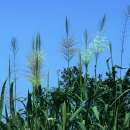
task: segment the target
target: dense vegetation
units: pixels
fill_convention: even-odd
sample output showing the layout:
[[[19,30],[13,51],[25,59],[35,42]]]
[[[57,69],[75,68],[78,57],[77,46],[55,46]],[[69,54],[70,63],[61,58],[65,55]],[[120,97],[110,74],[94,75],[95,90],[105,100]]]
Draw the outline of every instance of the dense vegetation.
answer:
[[[130,67],[126,72],[125,76],[121,78],[121,70],[120,73],[120,77],[117,76],[117,69],[123,70],[122,63],[122,57],[123,53],[124,41],[126,33],[126,26],[130,17],[130,5],[124,13],[124,17],[125,21],[123,31],[121,45],[122,43],[121,60],[121,66],[113,65],[112,52],[112,45],[113,44],[109,43],[110,57],[106,60],[106,64],[108,69],[106,73],[106,77],[103,81],[101,73],[97,75],[96,70],[100,53],[108,47],[104,44],[105,42],[105,38],[103,35],[103,28],[105,24],[106,19],[106,15],[104,15],[100,23],[100,26],[96,36],[92,44],[88,44],[88,34],[85,30],[85,44],[84,48],[80,51],[74,48],[75,43],[75,39],[69,36],[69,25],[67,17],[65,23],[66,31],[66,35],[61,44],[61,53],[68,62],[68,66],[62,71],[57,71],[58,75],[61,74],[61,77],[58,77],[58,87],[49,89],[49,72],[48,75],[48,82],[47,87],[43,88],[41,82],[44,75],[41,70],[44,62],[44,53],[41,52],[41,46],[40,35],[38,34],[36,38],[36,42],[32,41],[32,51],[27,58],[28,63],[27,67],[29,72],[25,77],[31,82],[33,89],[32,93],[28,91],[27,103],[26,103],[18,98],[13,98],[15,97],[17,85],[16,82],[17,81],[16,74],[14,74],[14,81],[10,81],[12,74],[10,71],[10,59],[9,62],[9,77],[5,81],[2,87],[0,101],[0,130],[129,130],[130,128]],[[95,77],[90,77],[88,71],[88,65],[92,58],[93,53],[95,57]],[[10,89],[9,93],[10,95],[10,104],[9,109],[4,104],[5,90],[8,80]],[[79,51],[79,62],[77,66],[70,67],[69,63],[74,56]],[[16,41],[17,40],[13,39],[12,44],[15,60],[15,55],[17,51],[17,46]],[[16,111],[16,101],[21,103],[24,107]],[[5,114],[3,114],[3,109],[5,109]],[[15,62],[14,64],[14,70],[15,68]]]

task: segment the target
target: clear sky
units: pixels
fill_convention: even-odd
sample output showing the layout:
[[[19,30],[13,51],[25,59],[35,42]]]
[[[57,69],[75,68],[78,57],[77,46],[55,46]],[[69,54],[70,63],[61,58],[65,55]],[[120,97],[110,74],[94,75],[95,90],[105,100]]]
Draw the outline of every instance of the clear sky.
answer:
[[[92,41],[94,35],[96,35],[99,21],[105,13],[107,19],[106,24],[104,29],[104,33],[108,40],[112,41],[113,51],[113,56],[114,64],[120,65],[120,51],[121,43],[120,39],[122,35],[121,34],[121,30],[123,29],[123,25],[121,14],[124,9],[126,9],[130,2],[129,0],[21,0],[3,0],[5,1],[0,0],[0,57],[1,61],[0,66],[0,85],[2,85],[8,74],[8,61],[9,55],[12,57],[9,47],[12,38],[15,37],[17,38],[20,47],[18,52],[17,59],[18,64],[17,65],[19,77],[18,81],[17,90],[17,97],[22,96],[26,97],[28,89],[31,91],[31,84],[26,80],[24,78],[25,73],[24,72],[26,64],[26,59],[27,55],[31,50],[32,37],[36,37],[37,33],[40,33],[42,45],[42,50],[46,53],[46,58],[43,69],[45,73],[50,72],[50,87],[57,87],[58,78],[57,75],[57,70],[63,70],[63,68],[67,67],[67,63],[65,59],[59,54],[60,48],[60,43],[62,39],[65,35],[65,19],[67,15],[70,25],[70,34],[74,37],[77,42],[76,48],[80,48],[84,45],[83,41],[84,31],[87,29],[89,33],[89,37]],[[110,56],[109,49],[100,54],[98,63],[97,72],[104,75],[107,70],[106,61]],[[123,67],[128,68],[130,60],[129,61],[130,50],[130,37],[126,39],[125,50],[123,57]],[[89,66],[88,70],[91,77],[94,76],[94,71],[95,59],[93,59]],[[74,57],[70,62],[70,66],[77,65],[78,61],[78,57]],[[43,82],[43,87],[46,87],[47,81],[46,77]],[[127,70],[123,70],[123,75]],[[108,45],[108,41],[106,44]]]

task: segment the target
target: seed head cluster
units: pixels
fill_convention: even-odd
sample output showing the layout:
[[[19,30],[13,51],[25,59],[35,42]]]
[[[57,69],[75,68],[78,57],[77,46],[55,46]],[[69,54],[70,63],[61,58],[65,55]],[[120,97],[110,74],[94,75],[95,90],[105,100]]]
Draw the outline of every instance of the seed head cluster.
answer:
[[[104,43],[107,41],[105,36],[102,36],[104,35],[100,32],[97,32],[97,34],[92,43],[88,44],[88,46],[85,45],[85,47],[84,45],[81,51],[81,58],[82,62],[86,65],[88,65],[91,60],[92,60],[93,56],[93,54],[98,58],[100,54],[101,53],[107,49],[109,47]]]

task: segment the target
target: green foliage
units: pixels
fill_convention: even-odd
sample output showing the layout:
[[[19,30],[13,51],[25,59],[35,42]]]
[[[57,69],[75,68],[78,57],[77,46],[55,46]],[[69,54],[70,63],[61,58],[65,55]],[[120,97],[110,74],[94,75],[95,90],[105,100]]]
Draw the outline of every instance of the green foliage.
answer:
[[[117,75],[116,69],[122,69],[122,67],[115,65],[106,74],[107,78],[102,81],[102,75],[99,74],[97,81],[93,78],[90,78],[88,74],[83,74],[83,71],[79,64],[79,67],[74,66],[66,69],[66,67],[61,74],[61,79],[59,82],[60,87],[54,88],[51,90],[41,87],[41,85],[37,86],[35,90],[35,94],[28,92],[27,105],[24,104],[24,109],[22,109],[17,112],[14,109],[13,88],[14,85],[13,82],[10,84],[10,116],[5,105],[5,117],[1,112],[1,116],[5,121],[1,120],[0,125],[1,123],[1,129],[14,130],[29,130],[27,129],[36,130],[69,130],[73,129],[77,130],[81,129],[82,130],[91,130],[95,129],[100,130],[126,130],[130,128],[129,122],[130,118],[129,98],[128,96],[130,89],[129,85],[130,83],[130,68],[126,73],[123,79],[117,78],[116,73]],[[4,93],[5,86],[6,82],[5,82],[2,89],[1,98]],[[1,110],[4,108],[2,106],[4,98],[1,102]],[[68,83],[68,77],[70,77],[69,84]],[[69,73],[67,72],[69,68]],[[109,67],[108,60],[107,62]]]
[[[5,105],[5,116],[1,114],[1,118],[5,119],[5,122],[1,120],[0,125],[1,123],[1,129],[14,130],[29,130],[27,129],[36,130],[69,130],[73,129],[77,130],[81,129],[82,130],[91,130],[95,129],[108,130],[120,130],[124,129],[125,130],[130,128],[129,122],[130,118],[129,97],[128,95],[130,91],[130,85],[129,87],[130,82],[129,77],[130,79],[130,68],[126,73],[123,79],[117,78],[117,74],[116,69],[124,69],[116,65],[114,65],[106,74],[107,78],[102,81],[102,75],[99,74],[97,81],[94,77],[90,78],[87,73],[83,74],[83,70],[79,64],[79,67],[74,66],[66,69],[66,67],[61,74],[61,78],[59,81],[59,87],[51,90],[47,88],[42,88],[41,85],[37,86],[35,90],[35,94],[28,92],[27,104],[25,105],[23,102],[24,108],[16,112],[14,109],[13,88],[14,85],[13,82],[10,84],[10,116]],[[1,94],[1,99],[3,98],[6,81],[4,82]],[[3,108],[3,99],[0,103],[1,107],[1,111]],[[70,80],[68,84],[68,76]],[[109,67],[109,64],[107,59],[107,63]]]
[[[49,89],[49,72],[48,74],[47,83],[47,87],[42,87],[41,82],[41,77],[40,72],[43,58],[41,55],[41,46],[40,35],[38,34],[36,38],[36,45],[33,40],[32,45],[32,52],[29,58],[29,68],[31,72],[30,82],[32,83],[33,91],[31,92],[28,91],[27,101],[25,104],[22,100],[14,98],[13,90],[15,86],[14,82],[10,83],[10,58],[9,61],[9,79],[6,79],[2,87],[0,99],[0,129],[3,130],[129,130],[130,128],[130,67],[127,71],[125,75],[122,79],[117,77],[117,69],[126,69],[121,66],[115,65],[113,64],[112,53],[112,45],[113,44],[109,43],[110,53],[110,58],[106,60],[106,64],[109,72],[106,72],[106,77],[103,81],[101,73],[97,77],[95,64],[95,77],[90,77],[87,69],[89,62],[85,63],[82,58],[82,53],[79,53],[79,62],[78,66],[69,67],[69,61],[74,57],[68,57],[68,67],[61,71],[57,71],[58,74],[58,87],[56,88]],[[5,114],[3,114],[4,104],[5,89],[7,80],[9,80],[9,84],[10,90],[9,95],[10,105],[9,110],[5,104]],[[101,22],[98,35],[95,40],[100,40],[93,42],[98,43],[104,42],[104,38],[100,35],[105,24],[106,16],[104,15]],[[16,111],[14,104],[16,100],[22,103],[24,107]],[[68,40],[69,26],[68,21],[66,16],[66,30],[67,38]],[[85,34],[86,50],[88,46],[88,34],[86,30]],[[84,62],[86,70],[84,71],[82,64]],[[101,50],[97,52],[94,54],[100,54]],[[61,78],[59,78],[59,72],[61,72]],[[111,58],[111,69],[109,64]],[[98,47],[99,50],[103,48]]]

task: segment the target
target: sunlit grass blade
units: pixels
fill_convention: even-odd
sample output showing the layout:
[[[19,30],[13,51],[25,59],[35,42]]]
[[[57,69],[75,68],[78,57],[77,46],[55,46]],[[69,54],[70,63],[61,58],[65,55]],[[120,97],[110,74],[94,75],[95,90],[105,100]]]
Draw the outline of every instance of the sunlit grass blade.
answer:
[[[109,106],[111,106],[121,97],[126,93],[130,91],[130,89],[129,89],[125,91],[117,97],[114,101],[115,102],[111,102],[113,103]]]
[[[3,85],[1,93],[0,102],[0,120],[1,122],[3,108],[4,100],[5,87],[6,85],[7,79],[6,79]]]
[[[16,99],[14,101],[13,92],[13,88],[14,82],[12,82],[10,86],[10,113],[12,117],[12,123],[14,126],[14,130],[18,129],[17,128],[16,118],[15,114],[14,103]]]
[[[130,76],[130,68],[129,68],[126,73],[125,77]]]
[[[97,82],[97,73],[96,66],[95,64],[94,71],[95,75],[95,79]]]
[[[122,108],[125,103],[126,102],[123,102],[118,105],[116,111],[115,109],[114,122],[113,130],[117,130],[119,128],[117,127],[118,121],[118,114]]]
[[[20,130],[19,129],[18,127],[17,129],[16,118],[17,117],[13,117],[16,115],[9,114],[11,115],[9,116],[7,111],[7,107],[5,105],[5,113],[6,117],[2,116],[6,119],[6,124],[7,130],[12,130],[11,128],[13,127],[13,130]],[[12,121],[11,119],[12,117]]]
[[[125,120],[124,121],[122,130],[124,130],[128,127],[130,127],[130,122],[129,124],[130,118],[130,113],[125,113]]]
[[[109,74],[110,74],[110,68],[108,62],[111,57],[109,59],[108,58],[106,62]]]
[[[65,130],[66,120],[66,103],[64,102],[62,110],[62,116],[63,126],[63,130]]]
[[[56,124],[58,128],[58,130],[63,130],[61,125],[60,124]]]
[[[99,118],[99,114],[97,108],[98,107],[93,107],[92,109],[95,115],[98,120],[99,121],[100,121]]]
[[[15,118],[17,118],[14,111],[12,113],[12,122],[15,127],[14,130],[17,130],[17,119]]]
[[[6,105],[5,108],[6,122],[8,122],[9,121],[7,109]]]
[[[101,128],[101,130],[106,130],[102,125],[98,123],[99,124],[95,124]]]
[[[113,64],[112,51],[112,44],[113,43],[109,42],[109,48],[110,50],[111,62],[113,68]]]
[[[79,122],[77,122],[79,125],[81,129],[82,130],[87,130],[83,123]]]
[[[100,97],[104,94],[108,92],[110,92],[109,88],[108,90],[102,91],[103,92],[98,92],[89,99],[88,101],[91,101]]]
[[[13,81],[10,86],[10,113],[13,114],[11,113],[15,111],[14,108],[14,103],[13,90]]]
[[[73,114],[69,120],[72,121],[73,121],[78,114],[78,113],[82,111],[82,106],[81,106],[76,110],[75,114],[74,112]]]
[[[32,125],[33,121],[30,120],[34,120],[32,118],[33,111],[32,113],[32,104],[31,95],[28,90],[28,98],[26,111],[27,119],[27,127],[30,128],[31,128],[33,124]]]

